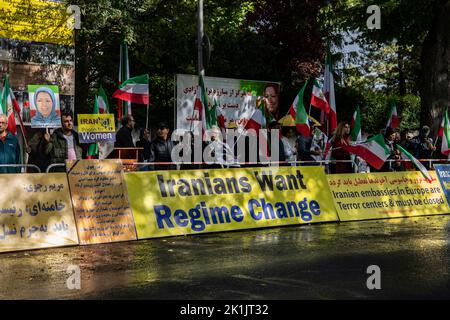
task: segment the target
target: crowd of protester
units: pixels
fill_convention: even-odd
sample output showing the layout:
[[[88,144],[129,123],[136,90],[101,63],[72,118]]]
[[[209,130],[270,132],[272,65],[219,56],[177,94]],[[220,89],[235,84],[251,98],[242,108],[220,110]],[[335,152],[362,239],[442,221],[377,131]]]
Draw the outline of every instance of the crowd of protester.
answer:
[[[327,173],[375,172],[404,171],[412,168],[411,163],[403,160],[396,146],[400,145],[417,159],[427,159],[446,158],[439,153],[428,126],[423,126],[416,137],[409,132],[400,132],[389,127],[382,131],[390,155],[382,167],[378,170],[370,166],[362,159],[349,153],[345,147],[350,145],[350,125],[346,122],[340,122],[330,140],[318,127],[312,126],[310,136],[299,135],[294,127],[282,127],[278,121],[272,121],[267,125],[268,135],[266,143],[262,143],[259,136],[254,137],[256,140],[244,134],[236,137],[232,144],[224,142],[221,130],[214,131],[206,142],[201,140],[202,157],[195,157],[195,135],[190,131],[190,162],[176,163],[172,158],[172,151],[176,143],[172,142],[170,128],[167,122],[161,121],[154,127],[155,135],[152,140],[150,131],[144,128],[139,129],[139,140],[134,139],[133,134],[136,130],[134,117],[130,115],[121,119],[121,125],[116,134],[115,148],[139,148],[137,163],[141,163],[137,170],[155,170],[241,167],[261,165],[274,165],[267,160],[275,158],[278,165],[320,165],[326,162]],[[88,144],[80,144],[78,134],[74,129],[72,116],[69,112],[61,115],[61,127],[56,129],[50,134],[49,129],[38,129],[24,147],[28,157],[28,164],[36,165],[44,173],[50,164],[60,164],[51,171],[64,171],[65,160],[75,160],[97,157],[88,156]],[[0,164],[21,164],[23,161],[19,144],[16,137],[8,132],[5,115],[0,115]],[[22,171],[21,167],[0,166],[0,173],[13,173]],[[278,138],[278,149],[271,149],[271,136]],[[214,159],[207,162],[203,158],[206,148]],[[240,142],[245,144],[244,154],[238,154],[243,150],[238,148]],[[423,160],[424,166],[430,170],[430,161]],[[277,128],[280,134],[274,135],[269,133]],[[251,155],[256,149],[257,155]]]

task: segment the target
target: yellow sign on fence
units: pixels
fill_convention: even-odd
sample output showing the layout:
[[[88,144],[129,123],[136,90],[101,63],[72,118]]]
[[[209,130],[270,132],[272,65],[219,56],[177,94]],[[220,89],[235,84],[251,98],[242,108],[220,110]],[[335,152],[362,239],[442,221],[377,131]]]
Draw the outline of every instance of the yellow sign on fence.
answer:
[[[66,12],[67,8],[62,4],[54,1],[42,0],[0,0],[0,38],[9,38],[29,41],[60,44],[65,45],[74,45],[74,32],[66,25],[70,15]]]
[[[115,132],[115,127],[114,114],[78,114],[78,130],[80,133],[85,132]]]
[[[123,175],[122,163],[118,160],[67,160],[67,169],[79,238],[82,245],[87,244],[115,242],[120,241],[136,240],[136,231],[134,222],[129,203],[127,191]]]
[[[78,114],[78,129],[79,133],[80,143],[110,142],[115,141],[115,125],[114,114]]]
[[[134,172],[125,175],[139,239],[201,233],[287,225],[305,224],[338,220],[323,169],[319,167],[290,167],[268,168],[223,169],[180,171]]]
[[[4,186],[0,203],[0,252],[71,245],[78,245],[77,231],[74,218],[67,179],[65,173],[50,173],[46,174],[0,174],[0,185]]]
[[[419,171],[409,171],[407,172],[397,172],[362,174],[336,174],[327,176],[331,192],[340,220],[344,221],[387,218],[427,215],[450,213],[450,209],[445,199],[445,195],[437,178],[435,172],[429,172],[433,180],[430,184]]]

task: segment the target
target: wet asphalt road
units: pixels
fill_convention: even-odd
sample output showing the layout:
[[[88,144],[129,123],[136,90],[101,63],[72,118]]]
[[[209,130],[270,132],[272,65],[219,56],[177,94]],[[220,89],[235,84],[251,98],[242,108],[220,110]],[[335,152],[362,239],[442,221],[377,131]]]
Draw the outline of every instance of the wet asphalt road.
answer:
[[[431,216],[425,217],[299,226],[136,241],[123,243],[59,248],[0,254],[0,299],[276,299],[404,299],[429,298],[446,299],[450,298],[449,268],[450,264],[450,216]],[[367,275],[366,270],[369,265],[378,265],[381,269],[381,290],[368,290],[366,286]],[[69,276],[66,272],[68,265],[79,265],[81,272],[81,290],[69,290],[65,283]]]

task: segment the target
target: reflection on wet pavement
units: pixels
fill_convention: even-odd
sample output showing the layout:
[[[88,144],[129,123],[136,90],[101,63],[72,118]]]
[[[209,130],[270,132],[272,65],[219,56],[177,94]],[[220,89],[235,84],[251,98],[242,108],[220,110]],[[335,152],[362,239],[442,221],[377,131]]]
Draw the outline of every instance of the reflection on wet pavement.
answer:
[[[450,297],[449,278],[449,246],[450,216],[431,216],[416,218],[322,224],[187,236],[97,245],[68,247],[0,254],[0,299],[6,299],[179,299],[335,299],[446,298]],[[368,290],[366,286],[367,275],[366,270],[369,265],[378,265],[381,269],[381,290]],[[81,290],[68,290],[66,283],[70,275],[66,272],[69,265],[78,265],[81,271]]]

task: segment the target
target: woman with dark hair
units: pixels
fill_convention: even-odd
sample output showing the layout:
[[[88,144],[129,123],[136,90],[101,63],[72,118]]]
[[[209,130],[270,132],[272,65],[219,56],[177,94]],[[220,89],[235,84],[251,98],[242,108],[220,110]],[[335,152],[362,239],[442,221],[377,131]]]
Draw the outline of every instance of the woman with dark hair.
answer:
[[[340,122],[337,127],[332,141],[332,157],[336,160],[351,160],[350,153],[342,147],[349,146],[350,126],[347,122]],[[337,162],[332,168],[332,173],[352,173],[352,162]]]
[[[279,120],[279,85],[275,83],[268,83],[264,88],[263,92],[266,111],[266,115],[270,113],[275,120]],[[266,122],[269,123],[269,121]]]

